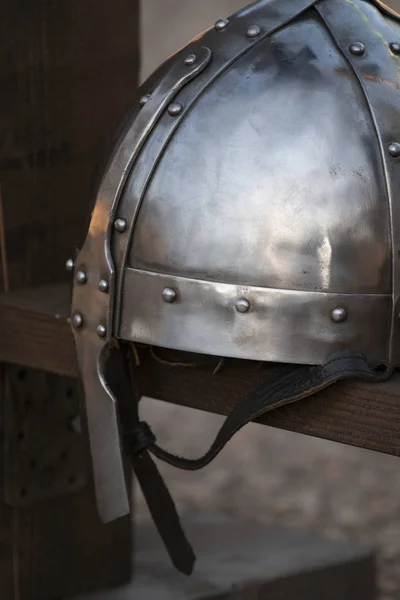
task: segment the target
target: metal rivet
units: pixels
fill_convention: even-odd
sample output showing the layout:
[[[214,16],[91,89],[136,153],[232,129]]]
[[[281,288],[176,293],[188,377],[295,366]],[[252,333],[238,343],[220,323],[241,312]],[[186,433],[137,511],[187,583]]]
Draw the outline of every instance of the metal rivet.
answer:
[[[398,142],[391,142],[388,147],[388,151],[391,156],[396,158],[400,156],[400,143]]]
[[[115,222],[114,224],[114,228],[120,233],[122,233],[126,231],[127,227],[127,222],[126,220],[122,218],[118,218]]]
[[[337,307],[332,311],[331,316],[333,322],[338,323],[346,321],[347,317],[347,312],[344,308],[340,307]]]
[[[172,288],[167,287],[163,289],[162,293],[162,297],[165,302],[170,304],[174,303],[177,299],[177,292]]]
[[[260,35],[261,32],[261,28],[259,26],[255,25],[250,25],[252,26],[249,26],[246,32],[247,37],[251,38],[255,38]]]
[[[243,314],[246,313],[250,310],[250,305],[249,301],[243,298],[239,298],[241,299],[236,300],[235,305],[236,311]]]
[[[70,272],[74,270],[75,264],[73,259],[71,258],[70,258],[66,261],[65,266],[66,270]]]
[[[357,42],[350,45],[349,49],[352,54],[360,56],[364,54],[365,50],[365,48],[364,44],[360,42]]]
[[[145,94],[147,95],[144,95],[140,98],[139,103],[140,107],[143,107],[147,102],[150,98],[150,94]]]
[[[389,44],[390,50],[395,54],[400,54],[400,43],[396,42],[393,42]]]
[[[186,58],[184,62],[187,66],[190,66],[196,63],[197,58],[195,54],[189,54]]]
[[[77,329],[81,328],[83,325],[83,318],[81,314],[77,313],[75,313],[72,318],[72,323],[74,328]]]
[[[217,31],[221,31],[225,29],[229,24],[229,20],[227,19],[218,19],[215,24],[215,28]]]
[[[168,111],[171,116],[175,116],[179,115],[183,108],[181,104],[177,102],[172,102],[174,103],[171,103],[168,109]]]
[[[80,270],[76,273],[76,277],[75,278],[77,283],[82,285],[86,283],[87,281],[87,276],[85,272]]]
[[[101,324],[97,326],[96,331],[97,334],[99,338],[103,338],[106,336],[107,330],[106,332],[106,327],[102,324]]]
[[[98,289],[103,293],[108,293],[109,289],[109,284],[107,280],[103,279],[99,281],[98,285]]]

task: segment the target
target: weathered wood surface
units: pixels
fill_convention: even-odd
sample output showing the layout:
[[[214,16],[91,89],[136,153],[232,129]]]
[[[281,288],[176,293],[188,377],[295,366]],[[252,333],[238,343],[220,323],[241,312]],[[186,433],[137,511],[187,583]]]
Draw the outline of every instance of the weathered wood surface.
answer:
[[[400,375],[396,373],[390,381],[380,384],[373,384],[361,382],[339,383],[315,397],[280,409],[260,419],[263,424],[400,456]],[[0,296],[0,361],[30,366],[73,377],[78,375],[73,338],[68,321],[70,289],[68,285],[55,285]],[[218,372],[214,374],[215,361],[208,365],[189,367],[173,366],[155,359],[149,350],[139,348],[143,389],[146,395],[162,400],[226,415],[243,396],[275,372],[277,367],[261,366],[257,363],[233,360],[227,361]]]
[[[3,600],[53,600],[79,593],[87,593],[115,586],[120,586],[132,580],[134,566],[131,559],[133,548],[133,539],[129,519],[121,519],[106,526],[100,523],[96,513],[93,486],[89,485],[78,493],[41,502],[29,508],[7,510],[7,540],[0,545],[0,595]]]
[[[69,284],[57,284],[13,292],[0,296],[0,329],[2,333],[0,337],[0,362],[19,364],[23,366],[35,368],[71,377],[77,377],[77,366],[73,338],[67,318],[69,312],[70,288]]]
[[[61,596],[91,591],[117,585],[121,585],[132,580],[132,563],[133,539],[129,516],[104,526],[97,517],[91,470],[90,455],[86,436],[78,442],[84,447],[78,455],[71,446],[65,460],[69,464],[68,475],[75,476],[78,471],[84,478],[85,486],[77,485],[73,491],[64,495],[49,494],[48,498],[39,495],[29,504],[29,494],[32,489],[25,474],[21,473],[19,484],[27,495],[27,501],[23,507],[18,507],[8,489],[11,484],[19,486],[14,478],[8,478],[8,468],[2,469],[4,499],[0,504],[0,597],[5,600],[53,600]],[[40,402],[47,400],[39,397],[44,387],[35,386],[33,390],[27,385],[26,402],[30,403],[29,412],[41,412],[42,426],[40,445],[41,453],[34,453],[34,469],[38,476],[37,484],[45,483],[39,476],[52,468],[56,469],[59,456],[53,444],[52,411],[40,410]],[[11,406],[14,400],[15,386],[4,385],[10,371],[3,365],[4,374],[0,379],[0,404]],[[20,436],[21,428],[3,430],[6,440],[5,447],[16,438],[23,447],[32,430],[26,422],[24,438]],[[55,405],[61,400],[54,391],[50,401]],[[2,459],[3,466],[7,464],[7,454]],[[65,377],[67,386],[71,386],[71,379]],[[73,464],[79,454],[80,464]],[[62,377],[56,376],[62,388]],[[66,414],[65,426],[68,427],[69,419]],[[35,371],[32,375],[46,376]],[[25,369],[19,368],[19,373],[25,373]],[[26,379],[31,379],[28,373]]]
[[[77,481],[70,493],[54,496],[52,490],[45,498],[45,491],[30,503],[29,493],[33,485],[22,469],[19,484],[16,478],[17,474],[3,482],[4,503],[0,503],[0,598],[7,600],[53,600],[60,597],[124,584],[132,580],[133,568],[131,558],[133,550],[133,540],[130,515],[105,526],[98,519],[91,472],[91,463],[87,437],[84,433],[80,442],[85,447],[78,454],[71,447],[65,460],[72,461],[71,470],[66,476],[75,478],[77,471],[85,477],[82,485]],[[46,397],[46,390],[35,384],[32,390],[27,387],[26,402],[30,403],[29,413],[40,410],[41,422],[35,435],[42,434],[37,446],[41,450],[33,455],[35,471],[30,478],[39,477],[37,482],[40,488],[41,474],[54,469],[56,475],[64,469],[57,467],[59,457],[54,443],[54,410],[41,410],[41,402],[62,406],[62,398],[58,397],[57,387],[73,388],[76,381],[57,375],[48,375],[58,381],[49,399],[39,397],[42,392]],[[1,407],[17,405],[17,398],[12,397],[15,391],[14,386],[0,386]],[[17,506],[8,488],[11,484],[26,489],[27,501],[23,507]],[[12,442],[18,444],[21,430],[20,426],[3,432],[7,439],[4,449]],[[0,380],[3,385],[11,373],[3,362],[4,373]],[[70,417],[65,414],[65,428],[70,426]],[[33,374],[46,378],[46,374],[34,370]],[[26,426],[29,434],[33,433],[32,423]],[[7,468],[2,470],[3,476],[7,478],[9,474]],[[19,366],[18,372],[23,373],[28,370]],[[72,464],[79,454],[79,464]],[[9,419],[3,422],[9,426]]]
[[[10,289],[35,284],[65,280],[64,263],[85,232],[93,200],[93,185],[96,167],[104,158],[108,142],[133,104],[138,82],[139,60],[139,0],[116,0],[111,4],[94,0],[45,1],[41,0],[4,0],[0,5],[0,141],[0,181],[2,196]]]
[[[0,5],[0,183],[3,221],[0,225],[8,263],[8,283],[0,266],[0,290],[22,288],[26,286],[66,280],[64,264],[84,235],[92,206],[96,172],[108,150],[108,141],[112,139],[118,126],[132,106],[137,91],[139,67],[139,0],[116,0],[112,3],[95,0],[51,0],[4,0]],[[13,508],[0,501],[0,597],[5,600],[40,600],[130,581],[132,537],[128,518],[106,527],[96,518],[93,488],[91,484],[74,493],[43,501],[25,508]],[[26,333],[34,337],[41,348],[44,334],[40,320]],[[43,437],[50,435],[51,421],[43,421]],[[53,352],[66,336],[56,335],[57,343],[53,345]],[[49,370],[64,375],[68,369],[58,368]],[[2,355],[6,363],[12,345]],[[0,461],[4,443],[0,440]],[[0,389],[0,405],[5,392]],[[5,382],[0,372],[0,385]]]
[[[135,561],[138,573],[132,584],[112,591],[78,597],[73,600],[236,600],[242,599],[273,600],[370,600],[376,599],[375,563],[373,554],[369,549],[350,542],[334,542],[319,536],[274,526],[262,525],[256,522],[216,515],[204,515],[184,522],[185,528],[196,551],[197,561],[193,575],[189,578],[181,575],[172,569],[152,525],[144,524],[137,525]]]

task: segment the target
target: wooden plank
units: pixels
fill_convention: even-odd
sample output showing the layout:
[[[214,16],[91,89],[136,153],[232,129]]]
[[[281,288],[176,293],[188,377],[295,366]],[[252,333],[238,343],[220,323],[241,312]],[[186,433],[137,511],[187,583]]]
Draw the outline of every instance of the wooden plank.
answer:
[[[74,343],[67,317],[69,310],[70,286],[66,284],[56,284],[29,289],[25,289],[0,296],[0,327],[2,331],[0,338],[0,361],[40,369],[66,376],[77,377],[77,366]]]
[[[137,525],[137,546],[135,550],[136,578],[131,584],[112,591],[81,596],[72,600],[130,600],[135,597],[144,600],[237,600],[244,598],[256,598],[260,600],[346,600],[374,600],[376,596],[375,567],[374,555],[370,550],[352,542],[334,542],[316,535],[236,518],[205,514],[200,517],[189,519],[184,524],[197,555],[197,562],[194,572],[190,578],[183,577],[171,568],[165,553],[150,524]]]
[[[372,384],[361,382],[341,382],[315,397],[280,409],[260,419],[260,423],[301,433],[400,456],[400,374],[396,373],[388,383]],[[70,291],[67,285],[41,287],[0,296],[0,361],[30,366],[73,377],[78,374],[73,338],[68,321],[69,296]],[[277,367],[244,361],[227,360],[215,375],[216,360],[192,368],[175,366],[156,359],[149,349],[139,348],[143,391],[148,396],[170,402],[221,414],[228,414],[237,402],[243,399],[246,394],[275,373]],[[167,352],[168,360],[178,362],[181,358]]]

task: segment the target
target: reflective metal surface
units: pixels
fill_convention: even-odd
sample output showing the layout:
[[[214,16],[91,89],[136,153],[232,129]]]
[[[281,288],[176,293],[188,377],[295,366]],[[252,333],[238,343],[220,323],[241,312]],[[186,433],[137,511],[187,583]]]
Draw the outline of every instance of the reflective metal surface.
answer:
[[[336,349],[357,347],[371,362],[388,359],[387,328],[391,311],[391,296],[382,294],[331,294],[315,292],[303,292],[218,283],[127,269],[125,276],[121,330],[120,334],[123,339],[180,350],[247,359],[295,363],[320,364]],[[166,287],[176,290],[178,299],[172,304],[165,303],[161,293]],[[346,311],[347,319],[332,320],[331,315],[338,306]],[[237,311],[237,301],[241,308],[246,300],[250,309]],[[367,324],[373,323],[374,328],[373,335]]]
[[[388,151],[391,156],[395,158],[396,158],[400,157],[400,143],[398,142],[391,142],[388,146]]]
[[[229,21],[226,19],[219,19],[215,24],[215,29],[218,31],[224,30],[229,24]]]
[[[82,315],[79,313],[74,313],[73,317],[72,318],[72,326],[76,329],[78,329],[82,327],[84,323]]]
[[[400,209],[394,194],[400,187],[400,99],[399,30],[371,4],[358,0],[260,0],[218,24],[170,59],[140,91],[136,112],[115,149],[100,186],[86,242],[77,259],[71,318],[84,386],[99,515],[105,523],[130,511],[121,456],[118,416],[114,398],[103,377],[103,363],[109,345],[119,338],[182,350],[248,359],[320,364],[331,352],[344,347],[363,352],[370,361],[388,360],[400,366]],[[86,274],[86,285],[79,285],[80,273]]]
[[[109,289],[109,285],[107,280],[101,279],[98,284],[98,286],[99,290],[103,293],[108,293]]]
[[[347,318],[347,310],[342,307],[336,307],[332,312],[331,316],[333,321],[336,323],[344,322]]]
[[[142,107],[146,104],[150,97],[150,96],[151,95],[148,94],[144,95],[140,98],[139,103],[140,107]]]
[[[78,271],[76,274],[75,279],[78,284],[82,285],[86,283],[87,281],[87,277],[85,272],[83,271]]]
[[[217,154],[220,150],[217,143],[222,145],[221,156],[230,157],[226,152],[226,144],[232,143],[228,132],[223,129],[220,122],[213,121],[214,133],[207,139],[207,123],[209,116],[200,109],[202,98],[215,88],[220,89],[220,82],[227,70],[236,71],[236,65],[246,58],[258,44],[283,25],[294,20],[313,4],[312,0],[296,0],[292,2],[277,0],[262,1],[248,7],[230,19],[229,27],[223,32],[212,30],[191,44],[186,50],[195,53],[204,52],[203,45],[206,41],[213,53],[211,63],[191,83],[180,91],[176,99],[184,108],[178,116],[172,118],[167,113],[162,117],[139,156],[132,170],[120,203],[120,211],[131,218],[129,235],[114,241],[112,252],[119,271],[123,272],[129,262],[129,251],[138,211],[147,209],[148,196],[144,201],[146,190],[162,157],[170,154],[171,145],[181,129],[187,130],[187,115],[196,121],[196,131],[190,131],[190,140],[185,136],[184,142],[187,146],[181,146],[175,161],[169,162],[169,167],[174,171],[170,174],[176,185],[186,186],[190,194],[193,186],[206,193],[203,178],[210,176],[205,170],[212,161],[214,170],[219,163]],[[177,197],[170,203],[171,196],[181,190],[169,188],[171,181],[166,179],[157,192],[159,201],[163,206],[162,196],[167,193],[165,208],[165,229],[160,219],[157,229],[136,229],[133,244],[137,244],[136,235],[144,236],[145,252],[149,251],[149,258],[144,267],[150,266],[153,257],[152,252],[157,248],[163,253],[163,237],[170,234],[168,252],[174,248],[192,253],[191,244],[187,239],[180,239],[184,231],[180,231],[179,213],[186,214],[185,208],[192,210],[184,196]],[[219,106],[220,110],[231,114],[235,106],[242,112],[244,107],[230,97],[233,88],[228,90],[228,97],[217,93],[217,101],[206,109],[212,112]],[[121,316],[120,301],[123,293],[121,277],[116,299],[114,327],[117,335]],[[264,32],[254,40],[246,37],[246,29],[257,22]],[[196,210],[196,219],[192,226],[200,232],[208,215]],[[211,244],[207,250],[214,251],[214,241],[209,237],[207,244]],[[170,221],[174,220],[173,214],[177,217],[176,225],[170,228]],[[241,86],[246,85],[241,74],[238,78]],[[186,160],[181,162],[180,156],[186,154]],[[236,208],[232,204],[231,219]],[[204,255],[204,246],[198,251]],[[213,258],[204,256],[205,262]],[[158,270],[159,265],[155,262],[154,267]],[[202,125],[203,118],[205,126],[204,132]],[[229,109],[226,103],[229,96]],[[262,260],[258,255],[257,262]],[[223,252],[229,251],[228,246]],[[215,229],[210,234],[215,235]]]
[[[177,293],[173,288],[167,287],[163,289],[162,293],[162,297],[165,302],[170,304],[174,303],[177,299]]]
[[[114,227],[116,231],[120,233],[124,233],[126,231],[127,227],[127,223],[126,219],[122,218],[118,218],[114,223]]]
[[[73,259],[71,258],[70,258],[66,261],[65,266],[67,271],[72,272],[74,269],[75,264]]]
[[[355,55],[361,56],[364,54],[365,50],[365,46],[361,42],[358,42],[351,44],[349,48],[350,52]]]
[[[390,341],[390,362],[395,365],[400,365],[400,208],[398,200],[400,185],[400,143],[400,99],[400,57],[391,51],[390,44],[400,40],[399,27],[393,19],[383,18],[377,9],[369,3],[362,0],[347,2],[340,0],[324,0],[317,5],[318,12],[333,35],[338,45],[350,62],[355,76],[364,93],[373,122],[375,135],[378,139],[376,144],[380,151],[380,162],[384,167],[386,180],[381,192],[381,201],[387,211],[391,226],[390,257],[388,261],[392,269],[392,316],[388,334]],[[348,39],[353,35],[362,36],[366,51],[362,57],[353,57],[347,51]]]
[[[176,102],[173,102],[168,108],[168,112],[171,116],[175,116],[179,115],[183,108],[183,107],[180,103]]]
[[[180,64],[173,65],[146,103],[140,107],[140,111],[126,129],[110,160],[99,189],[87,237],[76,262],[77,272],[83,270],[87,275],[86,286],[75,285],[73,290],[72,311],[73,315],[72,322],[81,376],[83,382],[98,513],[103,522],[108,522],[125,515],[130,511],[123,466],[116,400],[104,377],[104,365],[108,349],[113,339],[112,323],[116,272],[110,249],[111,234],[122,237],[127,228],[127,220],[118,210],[118,203],[130,169],[151,132],[180,89],[207,66],[212,54],[206,50],[202,53],[205,58],[191,66]],[[104,294],[97,283],[104,278],[108,283],[110,293]]]
[[[243,298],[239,298],[235,303],[235,307],[238,312],[243,314],[247,313],[250,309],[250,303],[247,299]]]
[[[261,28],[257,25],[252,25],[247,28],[246,35],[250,38],[254,38],[260,35],[261,33]]]
[[[390,43],[389,46],[392,52],[396,54],[400,54],[400,43],[394,42],[392,43]]]
[[[340,293],[391,293],[390,221],[385,192],[385,175],[373,121],[362,90],[348,63],[315,13],[310,12],[254,46],[220,75],[202,94],[180,124],[163,153],[141,204],[129,257],[129,265],[135,268],[214,281],[302,291],[322,291]],[[154,167],[150,156],[158,143],[150,139],[134,170],[121,203],[127,207],[137,196],[137,190]],[[188,95],[214,67],[219,57],[215,54],[211,68],[184,91]],[[163,135],[164,122],[162,118],[156,133],[159,138]]]
[[[197,59],[196,55],[192,53],[193,54],[189,54],[186,58],[185,61],[184,61],[186,65],[190,66],[194,64],[195,63]]]

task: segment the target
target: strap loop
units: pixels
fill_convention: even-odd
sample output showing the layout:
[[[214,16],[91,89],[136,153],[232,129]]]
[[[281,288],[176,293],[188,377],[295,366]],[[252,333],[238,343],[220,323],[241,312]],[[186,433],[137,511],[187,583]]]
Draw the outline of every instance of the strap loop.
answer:
[[[133,431],[125,433],[124,437],[125,439],[125,447],[126,453],[130,455],[134,454],[138,454],[144,450],[146,450],[156,442],[156,438],[151,429],[149,425],[146,422],[142,421],[133,429]]]
[[[116,392],[121,423],[124,433],[124,451],[129,458],[156,527],[174,566],[183,574],[188,575],[192,573],[196,558],[192,548],[186,536],[173,500],[165,483],[158,469],[149,452],[150,448],[154,446],[156,438],[147,423],[139,420],[139,404],[141,396],[134,357],[131,348],[122,347],[125,352],[114,352],[113,379],[118,390]]]
[[[189,470],[197,470],[207,465],[215,458],[237,431],[251,421],[276,408],[311,396],[342,379],[351,378],[359,378],[375,382],[384,381],[390,377],[392,370],[388,365],[371,366],[361,354],[348,350],[342,350],[332,355],[322,366],[298,366],[290,368],[272,381],[268,381],[252,393],[232,411],[225,421],[209,450],[203,457],[193,460],[176,456],[162,449],[155,443],[156,439],[147,422],[139,421],[138,406],[141,397],[135,363],[129,353],[124,356],[126,389],[122,384],[124,373],[120,373],[117,379],[119,386],[118,399],[121,419],[126,428],[124,439],[127,452],[157,528],[173,563],[181,573],[191,574],[196,559],[193,550],[185,535],[173,500],[150,454],[178,468]]]
[[[355,378],[378,382],[388,379],[393,371],[389,365],[370,366],[362,354],[348,350],[340,350],[327,359],[324,364],[317,366],[296,366],[272,380],[268,381],[237,405],[224,422],[209,450],[201,457],[197,459],[188,459],[174,455],[164,450],[155,444],[149,447],[149,451],[158,458],[177,468],[188,470],[198,470],[209,464],[221,451],[232,437],[236,433],[247,424],[274,409],[300,400],[315,394],[342,379]]]

